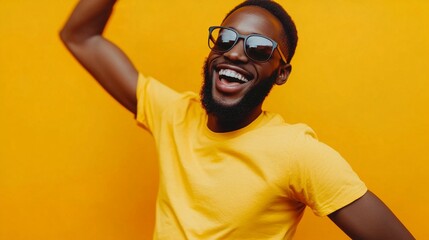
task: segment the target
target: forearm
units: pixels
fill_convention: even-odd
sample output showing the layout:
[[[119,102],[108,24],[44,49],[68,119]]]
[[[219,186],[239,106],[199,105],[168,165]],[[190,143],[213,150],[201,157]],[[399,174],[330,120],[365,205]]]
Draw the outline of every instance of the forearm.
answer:
[[[101,35],[111,14],[113,7],[117,0],[81,0],[77,5],[61,31],[60,35],[62,40],[66,43],[69,42],[79,42],[84,41],[94,36]]]

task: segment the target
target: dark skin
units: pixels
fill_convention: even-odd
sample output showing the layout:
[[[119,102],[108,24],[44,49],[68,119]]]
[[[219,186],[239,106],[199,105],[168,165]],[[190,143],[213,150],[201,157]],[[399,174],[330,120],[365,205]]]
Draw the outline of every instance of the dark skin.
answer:
[[[61,31],[60,36],[65,45],[74,56],[109,93],[120,103],[131,112],[136,114],[137,101],[135,96],[138,72],[126,55],[116,46],[102,36],[103,31],[116,1],[112,0],[86,0],[79,3]],[[369,191],[360,198],[348,205],[330,214],[329,218],[349,236],[353,239],[415,239],[412,235],[382,201]],[[214,82],[217,75],[215,69],[219,67],[236,69],[249,76],[250,80],[246,86],[240,86],[227,91],[221,87],[213,89],[213,95],[216,100],[226,105],[233,104],[243,98],[243,93],[256,86],[258,82],[264,81],[267,76],[277,70],[278,76],[275,82],[278,86],[285,83],[291,70],[290,65],[281,61],[279,55],[276,51],[270,60],[264,63],[256,63],[248,59],[244,53],[242,43],[238,43],[231,51],[221,54],[211,52],[208,58]],[[257,7],[244,7],[230,15],[222,25],[233,27],[242,34],[248,34],[253,32],[263,34],[280,43],[282,31],[280,23],[275,17],[265,10]],[[262,111],[260,104],[240,120],[232,125],[220,116],[209,115],[208,127],[212,130],[218,132],[234,130],[245,126],[257,118]],[[283,53],[287,53],[286,46],[280,46]],[[257,19],[257,23],[251,21]]]
[[[136,115],[137,100],[135,94],[137,83],[138,72],[126,55],[116,46],[102,36],[103,31],[116,1],[112,0],[106,0],[94,1],[80,1],[60,33],[60,37],[68,49],[75,57],[101,85],[107,91],[122,105]]]
[[[244,52],[243,40],[240,40],[229,52],[221,53],[211,52],[208,57],[209,70],[212,75],[213,86],[212,93],[214,100],[225,106],[233,105],[240,101],[250,89],[257,87],[260,82],[265,80],[274,73],[278,73],[275,82],[276,85],[281,85],[286,82],[291,70],[291,65],[282,61],[278,51],[274,51],[273,55],[269,61],[265,62],[255,62],[248,58]],[[281,33],[283,35],[281,23],[268,12],[258,7],[246,7],[237,10],[222,23],[222,26],[232,28],[243,34],[248,34],[257,33],[268,37],[280,43]],[[212,131],[219,132],[232,131],[243,127],[247,125],[257,118],[262,112],[262,103],[250,110],[247,115],[243,115],[239,122],[231,122],[219,116],[209,114],[208,126]],[[219,69],[228,69],[233,70],[241,74],[250,81],[244,84],[234,85],[223,84],[219,79]],[[283,52],[287,52],[286,46],[281,46]],[[279,31],[269,31],[273,28]]]

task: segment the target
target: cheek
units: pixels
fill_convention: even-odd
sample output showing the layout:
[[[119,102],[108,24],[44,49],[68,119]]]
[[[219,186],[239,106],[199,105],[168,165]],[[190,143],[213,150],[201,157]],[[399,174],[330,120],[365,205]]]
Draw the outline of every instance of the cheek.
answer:
[[[218,53],[210,52],[210,53],[206,59],[207,71],[210,73],[208,74],[212,74],[214,69],[215,69],[217,64],[222,61],[221,59],[223,55]]]
[[[216,53],[212,51],[211,51],[208,56],[207,58],[207,62],[210,64],[217,59],[218,59],[222,57],[222,54]]]
[[[267,62],[256,66],[256,70],[258,74],[259,79],[263,80],[274,75],[278,70],[278,66],[276,66],[273,64],[269,62]]]

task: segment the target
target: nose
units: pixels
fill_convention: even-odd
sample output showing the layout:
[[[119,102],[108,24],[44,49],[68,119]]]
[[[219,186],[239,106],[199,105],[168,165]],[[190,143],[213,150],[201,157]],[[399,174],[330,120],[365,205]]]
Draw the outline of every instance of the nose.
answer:
[[[245,55],[244,43],[244,39],[239,39],[237,43],[233,46],[233,48],[223,54],[225,57],[234,62],[247,62],[248,60],[248,58],[246,54]]]

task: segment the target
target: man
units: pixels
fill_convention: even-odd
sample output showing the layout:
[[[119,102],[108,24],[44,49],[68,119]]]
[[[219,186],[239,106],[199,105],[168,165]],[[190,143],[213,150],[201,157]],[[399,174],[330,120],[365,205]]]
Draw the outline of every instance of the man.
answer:
[[[305,207],[309,206],[318,215],[328,215],[350,238],[363,239],[414,239],[394,215],[375,195],[370,192],[346,162],[333,150],[315,139],[312,130],[303,124],[292,125],[285,123],[280,116],[260,109],[273,84],[285,84],[291,70],[290,62],[294,53],[297,40],[295,25],[281,6],[269,0],[255,0],[245,1],[230,12],[220,26],[209,27],[209,44],[211,51],[204,66],[204,81],[200,97],[193,93],[177,93],[156,80],[139,74],[125,54],[101,35],[115,4],[115,0],[86,0],[79,3],[61,32],[61,37],[68,49],[107,91],[125,107],[136,115],[137,120],[154,136],[158,151],[160,164],[160,183],[154,239],[288,239],[292,238]]]

